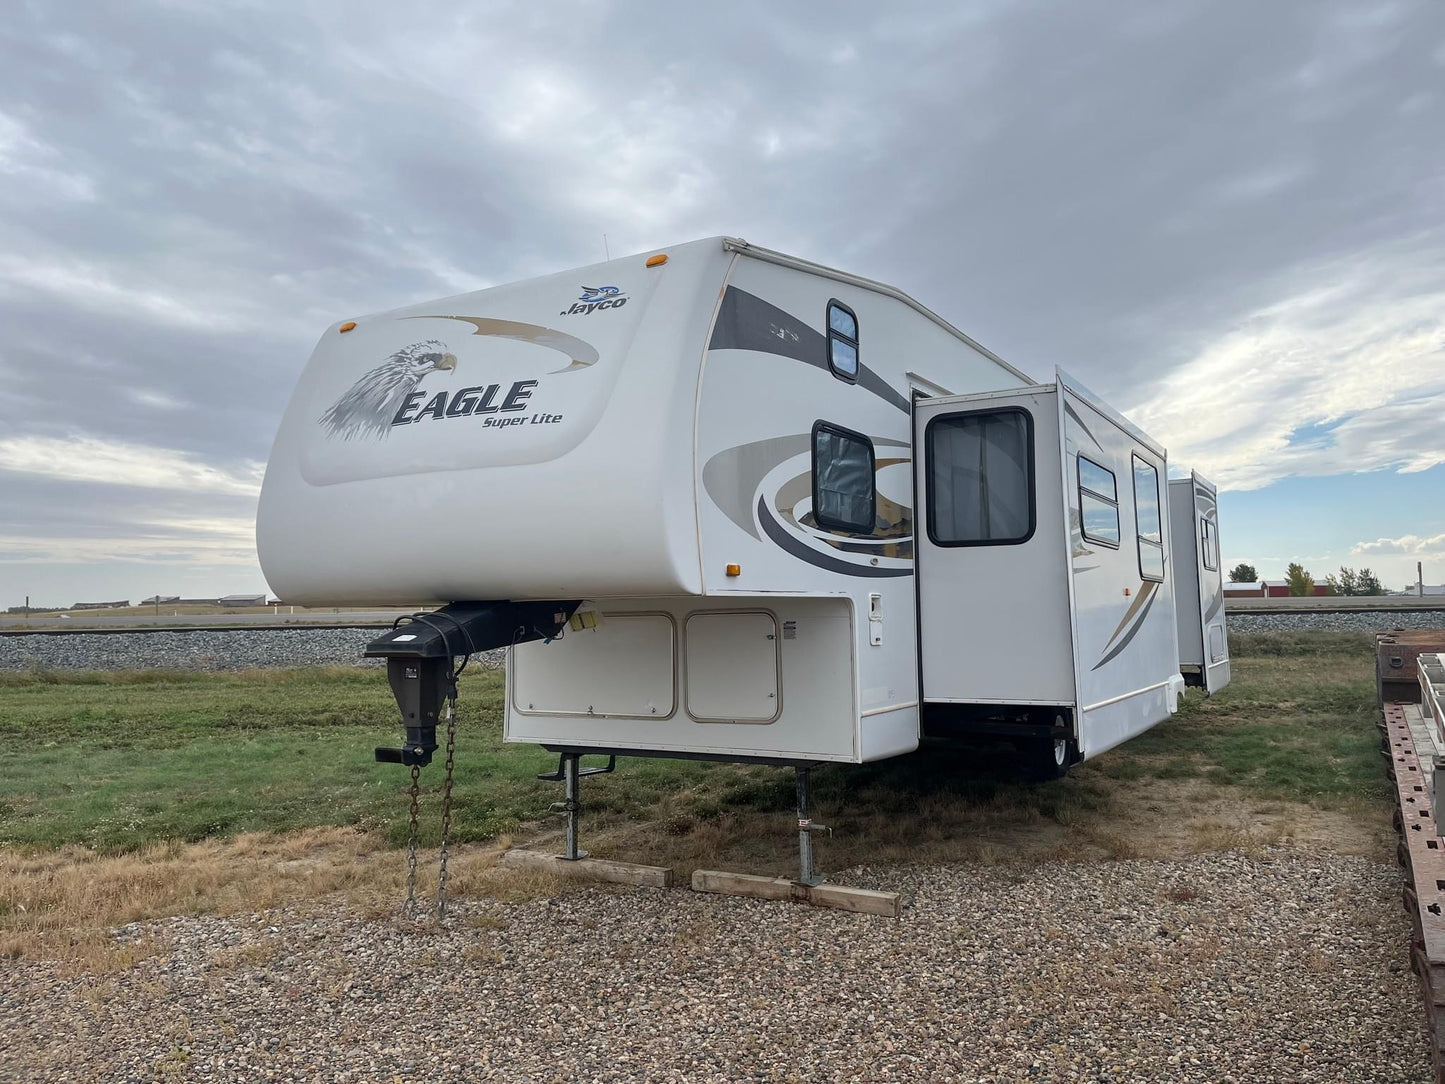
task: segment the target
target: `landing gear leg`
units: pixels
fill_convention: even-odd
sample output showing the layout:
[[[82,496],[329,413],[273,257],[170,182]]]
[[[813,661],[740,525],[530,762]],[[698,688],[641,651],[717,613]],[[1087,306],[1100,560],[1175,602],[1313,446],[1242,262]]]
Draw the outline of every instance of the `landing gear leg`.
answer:
[[[812,837],[813,833],[830,833],[831,829],[813,822],[811,818],[811,803],[810,766],[798,766],[796,770],[797,813],[799,834],[799,856],[800,872],[798,884],[813,886],[822,883],[823,877],[815,872]]]
[[[588,852],[579,849],[579,824],[582,807],[580,800],[580,777],[588,775],[609,773],[615,770],[616,756],[610,756],[606,767],[580,769],[579,764],[581,753],[565,752],[560,755],[558,768],[555,772],[537,776],[542,781],[564,781],[564,801],[550,805],[551,812],[563,813],[566,817],[564,853],[560,857],[570,862],[588,857]]]

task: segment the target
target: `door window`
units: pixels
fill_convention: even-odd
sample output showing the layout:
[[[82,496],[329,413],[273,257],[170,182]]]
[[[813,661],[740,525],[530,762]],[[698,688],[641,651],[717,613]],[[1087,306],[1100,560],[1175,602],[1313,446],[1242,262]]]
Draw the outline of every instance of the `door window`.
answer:
[[[930,539],[939,546],[1004,545],[1026,542],[1035,530],[1033,433],[1031,416],[1019,407],[999,410],[946,415],[931,420],[926,429],[928,529]]]

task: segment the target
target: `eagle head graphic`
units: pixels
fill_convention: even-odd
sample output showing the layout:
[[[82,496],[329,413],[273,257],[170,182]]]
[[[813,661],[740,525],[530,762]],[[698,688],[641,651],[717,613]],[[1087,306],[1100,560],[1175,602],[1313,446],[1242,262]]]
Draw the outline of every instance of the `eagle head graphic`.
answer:
[[[427,340],[404,347],[357,380],[319,419],[330,437],[338,436],[347,441],[364,436],[387,437],[392,419],[408,396],[412,393],[427,374],[439,370],[455,370],[457,363],[457,356],[447,351],[446,344],[437,340]]]

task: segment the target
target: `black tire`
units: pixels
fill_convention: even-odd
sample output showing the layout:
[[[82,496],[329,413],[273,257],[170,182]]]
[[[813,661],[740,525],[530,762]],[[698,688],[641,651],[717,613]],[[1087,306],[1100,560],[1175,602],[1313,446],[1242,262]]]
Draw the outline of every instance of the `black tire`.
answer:
[[[1027,779],[1037,782],[1045,782],[1060,779],[1066,775],[1073,760],[1072,744],[1065,738],[1049,736],[1023,743],[1021,749],[1024,773]]]

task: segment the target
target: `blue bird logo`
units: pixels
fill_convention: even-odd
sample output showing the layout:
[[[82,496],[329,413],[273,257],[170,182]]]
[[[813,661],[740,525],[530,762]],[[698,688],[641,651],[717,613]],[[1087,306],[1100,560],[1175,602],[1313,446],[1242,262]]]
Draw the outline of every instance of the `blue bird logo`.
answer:
[[[617,297],[622,293],[618,287],[610,285],[609,286],[591,287],[583,286],[580,301],[584,303],[589,303]]]

